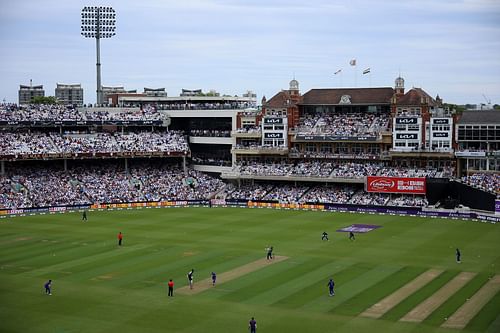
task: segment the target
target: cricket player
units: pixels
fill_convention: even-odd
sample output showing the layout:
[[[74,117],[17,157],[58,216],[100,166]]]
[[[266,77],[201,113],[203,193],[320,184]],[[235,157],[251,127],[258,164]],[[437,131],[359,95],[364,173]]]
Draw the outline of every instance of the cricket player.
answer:
[[[123,235],[120,231],[117,237],[118,237],[118,245],[120,246],[122,245]]]
[[[324,240],[329,241],[328,234],[325,230],[322,234],[322,238],[320,239]]]
[[[52,295],[51,290],[52,279],[51,281],[50,278],[44,285],[45,289],[45,293],[48,295]]]
[[[87,213],[85,209],[82,214],[82,221],[87,221]]]
[[[272,255],[273,250],[273,246],[271,246],[267,248],[267,254],[266,258],[267,260],[272,259],[273,259],[273,253]]]
[[[355,241],[355,237],[353,232],[351,230],[349,233],[349,240],[353,241],[354,239]]]
[[[173,293],[174,283],[172,279],[170,279],[168,283],[168,296],[169,296],[173,297]]]
[[[193,285],[194,273],[194,269],[190,270],[192,271],[189,271],[187,275],[188,281],[190,288],[191,289],[193,289]]]
[[[253,316],[249,322],[249,327],[250,333],[256,333],[257,324],[254,318]]]
[[[456,261],[457,263],[461,263],[461,254],[459,249],[457,247],[456,250]]]
[[[216,282],[216,273],[214,272],[211,273],[212,281],[212,285],[215,286]]]
[[[329,289],[329,296],[333,296],[335,295],[334,288],[335,284],[332,278],[330,278],[330,279],[327,285],[328,285]]]

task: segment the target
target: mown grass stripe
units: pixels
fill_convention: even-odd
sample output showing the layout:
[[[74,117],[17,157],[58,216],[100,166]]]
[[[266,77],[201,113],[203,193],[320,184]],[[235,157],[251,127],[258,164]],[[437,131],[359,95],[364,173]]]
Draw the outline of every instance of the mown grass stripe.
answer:
[[[199,280],[205,278],[215,266],[215,268],[219,267],[219,271],[224,271],[239,266],[243,263],[254,261],[259,258],[254,254],[239,255],[239,252],[234,252],[230,253],[226,252],[218,252],[220,255],[220,262],[218,257],[216,262],[212,266],[211,262],[201,262],[201,266],[194,267],[192,261],[187,263],[188,258],[171,258],[169,262],[168,266],[172,268],[172,277],[177,280],[176,286],[179,287],[187,284],[187,273],[191,268],[195,268],[195,283]],[[210,271],[207,269],[210,265]],[[209,252],[216,252],[216,250],[211,251]],[[203,269],[198,268],[203,266]]]
[[[358,315],[365,310],[385,297],[391,294],[425,271],[426,269],[422,267],[404,266],[403,268],[379,282],[359,293],[345,302],[340,306],[333,309],[332,312],[338,314],[355,316],[353,315]]]
[[[140,254],[139,250],[145,249],[151,247],[152,245],[141,244],[135,246],[120,248],[120,249],[113,247],[114,248],[103,249],[100,253],[71,260],[64,262],[60,262],[50,265],[45,265],[38,269],[32,271],[29,275],[37,276],[44,275],[48,272],[55,271],[72,271],[76,272],[80,271],[84,271],[99,265],[102,263],[106,264],[112,261],[122,261],[127,262],[129,258],[133,258],[136,254]]]
[[[342,304],[366,289],[385,279],[402,268],[401,266],[378,265],[372,269],[362,274],[345,279],[341,276],[337,275],[335,276],[336,286],[336,293],[335,297],[330,298],[325,293],[319,297],[303,305],[300,309],[316,312],[327,312],[332,311],[339,306],[342,306]]]
[[[222,300],[237,302],[242,302],[262,293],[270,290],[290,280],[291,277],[299,277],[308,272],[329,262],[327,259],[313,259],[301,263],[288,266],[286,270],[271,271],[267,274],[263,273],[258,280],[250,284],[226,294],[221,297]]]
[[[416,322],[421,322],[426,318],[456,292],[468,283],[476,274],[471,272],[461,272],[447,283],[442,286],[442,287],[416,306],[399,320],[401,321]]]
[[[500,292],[497,291],[494,297],[487,303],[483,306],[477,315],[475,315],[465,328],[466,330],[479,331],[483,332],[490,329],[493,329],[495,325],[498,328],[495,332],[500,332],[499,327],[500,329],[500,319],[497,318],[500,307]]]
[[[279,256],[273,255],[273,259],[269,260],[262,258],[252,262],[242,265],[231,270],[220,273],[217,277],[217,284],[223,284],[230,281],[253,272],[256,272],[289,259],[288,257],[284,256]],[[191,289],[186,286],[177,291],[178,293],[187,294],[191,295],[206,291],[213,287],[211,278],[207,278],[204,280],[200,281],[201,285],[197,285],[197,287]]]
[[[309,283],[299,290],[285,298],[283,298],[273,304],[280,306],[293,309],[298,308],[311,301],[323,295],[323,296],[327,295],[328,291],[327,283],[330,277],[337,281],[337,284],[347,280],[353,277],[364,273],[372,269],[375,265],[364,263],[356,263],[351,266],[345,268],[333,274],[325,274],[317,277],[313,284]]]
[[[10,233],[7,235],[0,235],[0,248],[2,252],[9,253],[16,253],[20,249],[30,245],[35,244],[43,239],[38,235],[25,235],[23,236]]]
[[[495,320],[489,325],[485,332],[488,333],[496,333],[500,332],[500,314],[498,314],[496,309],[499,309],[500,307],[500,305],[499,304],[495,310],[494,308],[492,312],[493,313],[497,313],[497,316]],[[499,296],[498,295],[494,297],[496,298],[495,299]]]
[[[331,260],[315,269],[313,269],[301,276],[296,276],[292,277],[286,282],[256,296],[251,299],[247,303],[258,305],[273,305],[283,299],[297,292],[307,286],[312,285],[325,278],[325,276],[330,276],[354,264],[350,261],[333,261]]]
[[[195,268],[195,285],[202,283],[201,281],[209,277],[210,270],[227,260],[224,256],[225,251],[204,251],[197,255],[190,257],[182,258],[179,262],[178,269],[184,268],[182,273],[186,274],[191,268]],[[172,272],[171,267],[173,266],[166,267],[165,262],[169,258],[168,254],[163,258],[159,258],[156,260],[151,260],[149,265],[140,270],[139,273],[130,272],[135,278],[127,283],[122,283],[123,279],[117,282],[118,286],[132,289],[141,287],[137,282],[144,280],[163,282],[167,281]],[[177,282],[177,286],[181,286],[185,283],[187,283],[187,276],[182,280]]]
[[[76,244],[72,244],[72,247],[52,249],[45,251],[43,254],[39,253],[30,257],[15,262],[16,265],[30,266],[34,269],[37,269],[66,262],[88,256],[97,254],[102,253],[105,248],[101,246],[97,246]]]
[[[253,253],[248,253],[237,251],[233,251],[231,252],[227,251],[213,262],[203,263],[201,270],[198,266],[197,272],[198,270],[197,279],[198,281],[207,277],[210,277],[212,271],[218,273],[219,273],[231,270],[246,263],[255,261],[261,258],[261,257]],[[182,273],[182,278],[186,278],[186,272],[184,266],[178,266]],[[281,267],[281,265],[277,265],[277,267]]]
[[[168,252],[164,251],[154,254],[149,252],[141,251],[134,260],[120,261],[113,261],[108,264],[103,264],[90,271],[81,272],[72,276],[76,279],[89,278],[93,280],[102,280],[100,276],[110,275],[113,277],[109,279],[104,279],[105,282],[115,287],[122,287],[129,286],[135,282],[145,280],[151,275],[163,275],[167,280],[169,269],[173,265],[167,265],[168,260],[170,260],[170,256]],[[223,251],[211,251],[205,253],[187,257],[183,257],[176,260],[174,264],[182,265],[186,268],[186,272],[197,263],[212,259],[213,257],[221,255]]]
[[[438,326],[442,324],[446,318],[450,317],[464,302],[468,298],[469,298],[479,290],[488,280],[490,276],[486,273],[479,273],[470,281],[453,295],[449,298],[439,307],[426,318],[423,322],[424,324],[432,326]]]
[[[452,279],[460,272],[457,271],[444,271],[436,277],[414,292],[400,302],[381,317],[383,319],[394,321],[398,320],[402,317],[417,305],[429,297],[441,288]]]
[[[411,295],[418,291],[442,273],[442,271],[437,269],[429,269],[417,277],[372,306],[363,312],[361,315],[362,316],[373,318],[379,318],[388,312]]]
[[[44,248],[43,251],[40,249],[33,249],[28,252],[23,252],[22,260],[10,260],[6,262],[1,262],[1,266],[22,268],[23,267],[29,267],[29,269],[24,269],[21,271],[29,271],[38,269],[53,264],[53,263],[64,262],[64,258],[59,258],[58,254],[65,256],[66,251],[70,251],[75,247],[72,245],[65,245],[61,244],[56,246],[52,246],[49,248]]]
[[[495,275],[484,285],[454,313],[449,317],[447,321],[442,324],[441,327],[450,328],[456,328],[461,329],[465,327],[469,322],[496,294],[500,289],[500,275]]]
[[[0,258],[1,262],[6,263],[21,261],[26,259],[30,259],[45,255],[45,254],[55,252],[53,251],[62,248],[70,248],[73,246],[67,242],[52,242],[48,240],[44,241],[40,239],[16,249],[2,249],[2,257]]]
[[[298,265],[299,265],[305,261],[294,259],[284,261],[278,265],[270,265],[267,269],[253,272],[227,282],[223,286],[219,286],[205,292],[202,296],[212,297],[226,301],[235,302],[231,299],[233,293],[238,293],[239,290],[245,290],[245,292],[249,290],[249,286],[254,284],[259,281],[269,281],[280,273]],[[254,295],[249,295],[243,302],[249,302]],[[235,267],[233,264],[233,267],[218,271],[226,271]],[[241,261],[239,265],[244,264]]]

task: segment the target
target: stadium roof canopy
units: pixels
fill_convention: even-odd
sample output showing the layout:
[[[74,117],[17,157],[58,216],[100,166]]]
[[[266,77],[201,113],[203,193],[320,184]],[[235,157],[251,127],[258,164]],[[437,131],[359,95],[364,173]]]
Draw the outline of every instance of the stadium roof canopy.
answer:
[[[490,111],[463,111],[462,116],[458,122],[458,124],[500,124],[500,110],[492,110]]]
[[[281,108],[289,106],[293,104],[291,95],[289,91],[288,90],[285,90],[281,91],[275,95],[265,103],[265,106],[269,108]]]
[[[420,88],[412,88],[412,89],[405,93],[403,97],[398,98],[397,103],[399,105],[420,105],[424,103],[432,106],[436,105],[436,101],[428,94],[422,89]]]
[[[391,103],[391,99],[395,92],[393,88],[389,87],[381,87],[377,88],[346,88],[324,89],[312,89],[303,95],[302,102],[299,104],[306,105],[343,105],[347,104],[356,105],[366,105],[389,104]],[[344,102],[340,101],[344,97]],[[345,96],[349,96],[346,100]],[[349,103],[345,103],[348,99]]]

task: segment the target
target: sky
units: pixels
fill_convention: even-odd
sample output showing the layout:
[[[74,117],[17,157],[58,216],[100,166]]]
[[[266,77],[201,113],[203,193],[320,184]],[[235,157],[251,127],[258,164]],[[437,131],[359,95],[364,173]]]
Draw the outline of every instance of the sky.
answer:
[[[102,84],[106,86],[124,86],[126,90],[164,87],[170,96],[178,96],[182,88],[192,89],[215,90],[223,94],[240,95],[251,89],[260,101],[263,95],[268,99],[282,89],[288,89],[289,81],[294,78],[299,81],[302,94],[314,88],[359,87],[393,87],[395,78],[400,74],[405,80],[406,91],[415,86],[422,88],[432,96],[440,95],[444,102],[457,104],[500,103],[500,0],[353,0],[347,1],[325,0],[142,0],[138,1],[114,0],[99,2],[91,0],[0,0],[0,101],[17,102],[19,84],[43,84],[46,96],[54,95],[55,83],[82,83],[86,104],[96,101],[96,59],[95,40],[80,36],[80,14],[84,6],[112,6],[117,14],[116,36],[101,41]],[[348,65],[351,59],[357,59],[357,66]],[[372,69],[368,75],[361,74],[367,68]],[[340,68],[342,73],[334,75]]]

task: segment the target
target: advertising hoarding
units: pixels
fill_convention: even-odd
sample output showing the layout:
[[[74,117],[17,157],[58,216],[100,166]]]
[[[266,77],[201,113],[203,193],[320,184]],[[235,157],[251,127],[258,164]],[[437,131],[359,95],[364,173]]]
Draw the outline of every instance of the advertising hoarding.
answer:
[[[388,193],[418,194],[426,194],[426,179],[422,177],[396,177],[374,176],[367,176],[366,181],[365,188],[367,192]]]

